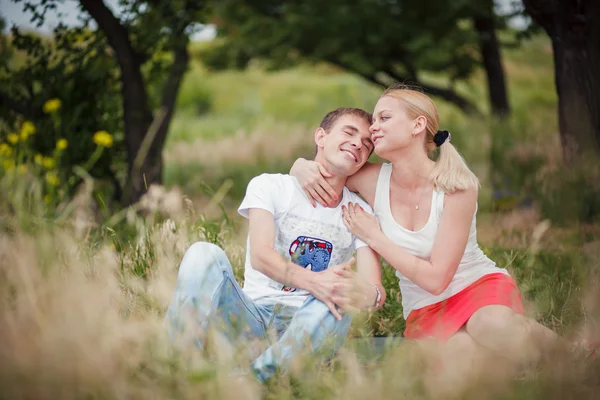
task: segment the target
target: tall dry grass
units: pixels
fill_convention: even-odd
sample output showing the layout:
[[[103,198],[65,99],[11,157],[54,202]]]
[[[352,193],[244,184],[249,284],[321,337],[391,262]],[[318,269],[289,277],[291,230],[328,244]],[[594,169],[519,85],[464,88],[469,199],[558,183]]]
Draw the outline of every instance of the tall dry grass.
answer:
[[[593,398],[600,388],[598,363],[573,363],[563,355],[551,356],[550,362],[532,371],[523,380],[515,380],[514,370],[503,366],[497,356],[476,361],[466,357],[459,349],[440,349],[437,345],[404,343],[390,348],[384,355],[366,354],[361,358],[350,339],[332,363],[320,363],[307,355],[298,358],[289,374],[283,375],[264,388],[247,375],[229,375],[235,366],[237,350],[224,342],[217,342],[210,354],[191,348],[179,352],[174,350],[167,339],[163,323],[164,313],[175,285],[177,266],[187,246],[194,241],[210,238],[195,222],[200,219],[189,205],[180,208],[167,220],[131,216],[128,224],[136,231],[129,241],[116,236],[116,230],[108,229],[104,235],[83,235],[76,228],[81,215],[59,226],[40,224],[40,229],[29,231],[16,230],[1,232],[0,240],[0,397],[9,399],[92,398],[234,398],[238,399],[273,398],[447,398],[451,395],[479,399],[528,395],[522,398]],[[243,258],[243,247],[228,239],[236,233],[225,227],[215,234],[222,242],[239,276]],[[589,322],[600,315],[598,290],[589,290],[585,303]],[[591,259],[597,261],[598,243],[585,247]],[[589,282],[597,286],[600,275],[597,264]],[[144,204],[165,204],[155,199]],[[364,319],[357,318],[356,324],[364,323]]]

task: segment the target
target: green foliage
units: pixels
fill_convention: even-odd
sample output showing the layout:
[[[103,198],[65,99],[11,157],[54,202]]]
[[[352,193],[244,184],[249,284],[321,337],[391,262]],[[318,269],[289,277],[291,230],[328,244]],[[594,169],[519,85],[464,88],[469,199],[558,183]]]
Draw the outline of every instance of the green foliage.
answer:
[[[409,6],[403,2],[385,2],[366,0],[350,3],[343,1],[320,1],[286,2],[271,0],[246,2],[242,5],[224,1],[214,7],[220,33],[224,35],[223,51],[232,59],[229,65],[237,65],[242,58],[267,57],[273,67],[287,66],[304,58],[329,61],[347,66],[358,73],[371,76],[380,71],[403,75],[404,73],[422,70],[437,71],[449,71],[450,79],[462,79],[470,74],[475,64],[477,53],[474,49],[476,36],[468,25],[456,23],[462,18],[468,18],[469,1],[453,2],[435,1],[421,7],[414,3]],[[223,56],[213,58],[223,66]]]
[[[187,1],[161,2],[120,0],[118,4],[119,13],[116,18],[102,1],[95,3],[97,8],[91,7],[89,2],[80,2],[80,26],[70,27],[60,23],[55,27],[51,38],[46,38],[12,28],[12,47],[25,57],[22,63],[1,62],[0,84],[3,103],[9,106],[1,108],[0,140],[4,139],[26,119],[31,120],[45,134],[35,136],[29,144],[32,149],[43,156],[51,153],[57,139],[65,139],[71,144],[58,167],[68,173],[73,166],[83,164],[95,152],[95,145],[92,138],[96,131],[108,132],[114,138],[110,151],[105,151],[89,172],[92,177],[112,183],[114,196],[118,200],[128,195],[130,172],[143,138],[152,121],[152,110],[161,105],[169,109],[176,94],[164,94],[177,89],[176,79],[167,73],[174,63],[173,51],[187,45],[189,36],[202,26],[202,5]],[[23,10],[32,16],[32,22],[42,25],[48,10],[56,10],[60,0],[27,1],[13,0],[15,4],[22,4]],[[43,106],[50,99],[59,99],[63,107],[48,116],[42,112]],[[142,87],[126,88],[138,71],[142,77]],[[209,104],[206,98],[195,102],[199,112],[207,112]],[[137,98],[125,102],[123,89],[137,93]],[[162,147],[164,141],[161,137],[150,145]],[[91,27],[92,17],[96,19],[96,28]],[[185,71],[185,61],[183,66],[177,64],[178,70]],[[129,115],[128,123],[124,122],[125,115]],[[165,119],[167,126],[171,119]]]
[[[542,171],[533,192],[536,201],[543,216],[560,225],[564,225],[574,222],[592,223],[600,220],[600,163],[595,159],[584,159],[570,167],[560,165],[550,170]]]
[[[24,117],[34,121],[39,134],[30,137],[29,146],[33,152],[46,156],[51,156],[59,139],[67,139],[70,151],[65,152],[57,169],[68,174],[73,166],[85,163],[96,149],[93,139],[94,133],[101,130],[111,132],[114,136],[114,148],[103,153],[90,172],[92,176],[101,179],[111,179],[117,171],[122,170],[125,156],[121,120],[121,107],[117,74],[114,62],[108,52],[104,38],[86,28],[68,28],[60,24],[54,31],[53,41],[27,33],[23,33],[17,28],[12,29],[12,47],[27,54],[25,64],[19,67],[5,69],[0,82],[3,91],[21,103],[26,104],[26,115],[4,108],[0,111],[4,122],[0,128],[0,138],[4,139],[22,123]],[[44,103],[57,98],[61,106],[53,112],[44,112]]]
[[[342,0],[290,2],[278,0],[255,0],[246,2],[226,1],[217,2],[213,8],[219,40],[210,46],[205,46],[196,53],[213,69],[238,68],[259,64],[271,69],[285,68],[306,63],[325,62],[335,65],[380,85],[387,85],[395,81],[420,85],[457,105],[464,111],[475,112],[479,106],[468,100],[468,93],[454,91],[455,84],[470,77],[481,63],[480,45],[481,33],[476,30],[473,21],[479,18],[495,20],[498,28],[504,27],[503,17],[493,14],[493,1],[462,0],[450,2],[439,0],[424,2],[364,0],[348,2]],[[443,73],[445,78],[434,86],[427,75]]]

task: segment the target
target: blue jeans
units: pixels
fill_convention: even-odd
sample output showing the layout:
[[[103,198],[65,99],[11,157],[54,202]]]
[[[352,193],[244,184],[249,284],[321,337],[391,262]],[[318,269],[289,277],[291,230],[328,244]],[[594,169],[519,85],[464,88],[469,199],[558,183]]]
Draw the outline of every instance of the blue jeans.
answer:
[[[249,339],[269,339],[269,332],[275,332],[275,338],[269,348],[252,361],[252,368],[260,381],[265,382],[273,376],[278,369],[285,370],[288,363],[295,355],[307,350],[327,350],[332,354],[341,346],[348,332],[351,321],[351,315],[345,312],[341,321],[337,320],[323,302],[310,295],[300,308],[276,304],[264,304],[251,300],[242,290],[235,280],[232,268],[224,251],[212,243],[197,242],[190,246],[184,256],[179,268],[176,292],[168,309],[166,318],[171,339],[185,331],[186,324],[195,323],[197,332],[205,333],[212,322],[220,321],[228,338],[235,341],[245,341]],[[195,340],[197,345],[203,346],[201,333]]]

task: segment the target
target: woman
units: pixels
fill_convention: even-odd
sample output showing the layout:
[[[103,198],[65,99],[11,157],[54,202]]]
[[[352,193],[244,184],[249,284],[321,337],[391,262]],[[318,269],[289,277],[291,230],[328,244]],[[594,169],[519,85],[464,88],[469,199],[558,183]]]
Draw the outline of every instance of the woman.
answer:
[[[351,205],[344,210],[343,217],[348,228],[376,251],[394,268],[399,279],[406,326],[404,336],[411,339],[435,338],[461,349],[462,354],[487,349],[516,361],[533,361],[558,342],[558,336],[552,331],[526,316],[517,285],[505,269],[498,268],[478,247],[476,233],[476,216],[479,182],[450,141],[450,133],[439,130],[438,112],[432,100],[423,93],[400,86],[387,89],[376,104],[371,131],[375,154],[391,162],[386,164],[367,164],[346,182],[350,190],[360,193],[373,208],[377,218],[366,213],[358,206]],[[327,173],[324,167],[313,162],[300,159],[293,166],[291,174],[297,177],[309,198],[324,201],[329,198],[327,185],[320,176]],[[428,154],[439,147],[438,161],[431,160]]]

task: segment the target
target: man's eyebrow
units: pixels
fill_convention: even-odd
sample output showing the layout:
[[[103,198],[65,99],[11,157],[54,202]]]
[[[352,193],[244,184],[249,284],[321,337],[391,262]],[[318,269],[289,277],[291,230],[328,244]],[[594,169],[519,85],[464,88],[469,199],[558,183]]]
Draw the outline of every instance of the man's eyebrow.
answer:
[[[355,132],[358,132],[359,130],[358,128],[352,125],[344,125],[342,129],[349,129]]]

